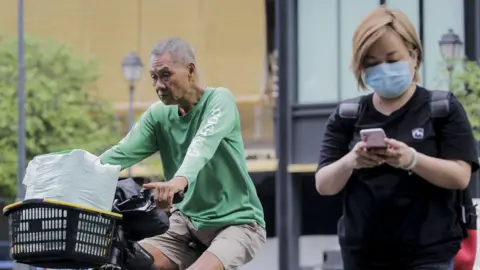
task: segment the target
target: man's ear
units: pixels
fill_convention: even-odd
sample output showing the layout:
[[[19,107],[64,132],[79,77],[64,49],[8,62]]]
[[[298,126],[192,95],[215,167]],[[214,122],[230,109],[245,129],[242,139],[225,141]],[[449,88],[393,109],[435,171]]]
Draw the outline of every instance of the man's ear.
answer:
[[[194,75],[196,68],[195,64],[193,63],[189,63],[187,68],[188,68],[189,75],[192,76]]]

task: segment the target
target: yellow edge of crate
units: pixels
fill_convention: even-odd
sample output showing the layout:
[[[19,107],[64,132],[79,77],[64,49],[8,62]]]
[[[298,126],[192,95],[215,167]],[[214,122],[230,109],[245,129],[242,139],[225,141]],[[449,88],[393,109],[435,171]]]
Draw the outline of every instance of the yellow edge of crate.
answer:
[[[17,202],[16,202],[8,205],[3,208],[3,212],[5,212],[12,208],[14,208],[19,205],[23,204],[23,202],[21,201]]]
[[[43,202],[60,205],[72,207],[85,210],[92,212],[100,213],[118,218],[124,217],[120,214],[112,212],[85,206],[80,205],[72,203],[65,202],[54,200],[44,199]],[[21,202],[16,202],[8,205],[4,207],[3,212],[5,212],[20,205],[24,203],[23,201],[19,201]]]
[[[94,208],[90,207],[87,207],[80,205],[72,203],[65,202],[53,200],[45,199],[44,202],[61,205],[73,207],[99,213],[112,216],[119,218],[120,218],[124,217],[120,214],[112,212]]]

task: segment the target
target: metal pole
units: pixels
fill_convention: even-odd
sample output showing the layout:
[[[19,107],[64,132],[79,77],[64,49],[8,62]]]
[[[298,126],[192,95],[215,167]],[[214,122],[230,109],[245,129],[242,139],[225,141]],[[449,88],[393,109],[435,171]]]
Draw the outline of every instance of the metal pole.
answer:
[[[454,68],[452,63],[447,63],[447,70],[449,78],[448,79],[448,90],[450,91],[454,90],[452,89],[453,87],[453,68]]]
[[[25,108],[25,101],[26,99],[24,85],[25,87],[25,77],[24,54],[24,37],[23,14],[23,0],[18,0],[18,70],[18,83],[17,87],[18,115],[18,130],[17,136],[18,140],[17,149],[18,160],[17,181],[17,201],[23,200],[25,193],[25,189],[22,183],[26,167],[26,147]]]
[[[132,128],[134,124],[134,110],[133,106],[134,100],[134,92],[135,88],[132,82],[129,87],[129,109],[128,120],[129,130],[131,131]],[[129,167],[128,170],[128,176],[130,179],[131,175],[131,167]]]
[[[295,0],[277,0],[275,8],[276,30],[276,45],[278,49],[278,78],[279,94],[277,100],[277,149],[278,165],[276,177],[276,228],[279,246],[279,270],[299,270],[299,236],[300,212],[297,207],[299,203],[297,184],[292,181],[292,177],[287,168],[291,160],[292,138],[292,106],[293,92],[297,87],[297,80],[296,75],[297,71],[296,46],[297,41],[296,16],[297,9]]]
[[[451,63],[447,62],[448,81],[448,91],[452,91],[453,89],[452,90],[453,84],[453,63]]]
[[[475,51],[475,56],[474,60],[476,60],[477,64],[480,65],[480,0],[474,0],[473,2],[472,0],[474,7],[474,14],[473,18],[474,22],[474,31],[473,35],[475,39],[475,43],[474,41],[475,46],[474,53]],[[480,198],[480,175],[478,172],[474,174],[474,178],[475,188],[473,194],[474,194],[473,198]]]
[[[473,2],[474,10],[474,30],[474,35],[475,43],[474,41],[475,47],[475,59],[480,66],[480,0],[475,0],[471,2]]]
[[[480,0],[464,0],[463,3],[464,7],[464,11],[465,49],[465,53],[469,61],[476,61],[479,66],[480,64]],[[473,198],[480,198],[480,174],[477,172],[472,174],[470,185],[471,192]],[[478,150],[480,150],[480,145],[477,141]]]
[[[25,89],[25,69],[24,46],[24,5],[23,0],[17,0],[18,8],[18,46],[17,50],[18,56],[18,77],[17,94],[18,110],[17,151],[18,164],[17,173],[17,196],[16,201],[23,201],[25,194],[25,188],[22,182],[25,173],[26,165],[26,126],[25,122],[26,118],[25,111],[25,104],[26,100]],[[15,263],[13,270],[22,270],[35,269],[34,267],[18,263]]]
[[[258,104],[255,104],[254,107],[254,120],[253,118],[254,126],[254,132],[253,136],[254,140],[261,140],[262,136],[262,105]]]

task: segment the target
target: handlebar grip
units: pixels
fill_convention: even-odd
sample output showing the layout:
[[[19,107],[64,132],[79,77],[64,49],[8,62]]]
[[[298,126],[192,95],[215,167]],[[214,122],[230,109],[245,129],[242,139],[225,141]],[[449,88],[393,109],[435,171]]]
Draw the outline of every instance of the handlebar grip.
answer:
[[[173,200],[173,204],[176,204],[182,202],[184,198],[184,193],[187,192],[188,187],[187,186],[184,190],[174,194]],[[150,192],[149,197],[151,198],[149,199],[154,199],[154,192]],[[147,190],[143,189],[141,191],[142,195]]]
[[[173,204],[176,204],[181,202],[182,200],[183,202],[184,196],[184,192],[182,191],[179,192],[174,194],[173,200]]]
[[[188,191],[188,186],[186,186],[183,191],[177,192],[179,193],[174,194],[174,197],[172,203],[175,204],[182,202],[184,198],[184,194]]]
[[[184,192],[177,192],[179,193],[175,193],[173,199],[173,204],[176,204],[182,202],[184,198]],[[154,200],[154,193],[151,193],[149,197],[153,200]]]

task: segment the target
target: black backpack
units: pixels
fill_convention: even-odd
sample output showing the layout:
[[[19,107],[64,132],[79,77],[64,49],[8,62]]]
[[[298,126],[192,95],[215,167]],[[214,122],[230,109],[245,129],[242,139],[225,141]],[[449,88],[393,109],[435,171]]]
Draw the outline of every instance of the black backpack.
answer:
[[[430,91],[429,112],[436,134],[441,134],[444,122],[443,120],[449,115],[450,105],[449,99],[452,92],[439,90]],[[459,205],[458,209],[459,213],[460,221],[465,239],[468,235],[467,230],[477,230],[477,224],[476,207],[473,203],[469,190],[467,189],[458,192],[458,197]],[[362,96],[343,101],[339,106],[339,116],[349,122],[348,128],[350,129],[351,139],[352,141],[354,135],[356,122],[364,104],[364,100],[366,96]]]

